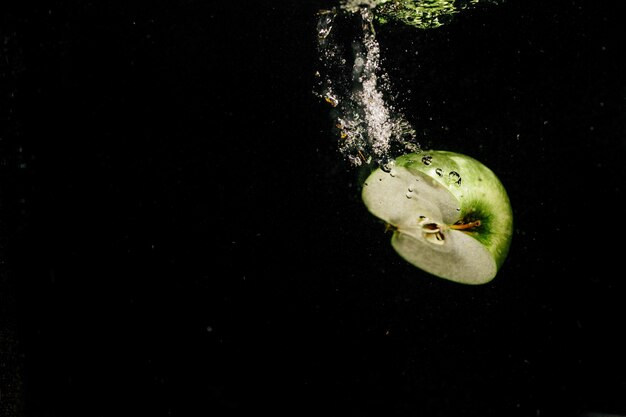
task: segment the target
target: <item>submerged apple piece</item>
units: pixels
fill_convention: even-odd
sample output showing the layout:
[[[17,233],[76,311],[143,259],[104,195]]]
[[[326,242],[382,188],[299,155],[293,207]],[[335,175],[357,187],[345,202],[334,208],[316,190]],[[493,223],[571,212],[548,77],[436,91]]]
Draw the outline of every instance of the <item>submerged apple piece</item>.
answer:
[[[474,6],[479,3],[492,4],[498,4],[500,0],[464,0],[466,1],[454,0],[340,0],[342,9],[352,12],[356,12],[360,10],[364,7],[372,8],[376,19],[379,23],[384,24],[393,21],[400,22],[406,25],[421,29],[429,29],[439,27],[451,21],[454,16],[463,10]]]
[[[509,198],[501,182],[490,169],[475,159],[462,154],[446,151],[426,151],[404,155],[396,159],[390,169],[377,168],[368,176],[363,185],[362,194],[363,201],[370,212],[387,223],[393,231],[391,242],[393,247],[406,261],[427,272],[442,278],[465,284],[485,284],[493,279],[507,256],[512,236],[513,216]]]

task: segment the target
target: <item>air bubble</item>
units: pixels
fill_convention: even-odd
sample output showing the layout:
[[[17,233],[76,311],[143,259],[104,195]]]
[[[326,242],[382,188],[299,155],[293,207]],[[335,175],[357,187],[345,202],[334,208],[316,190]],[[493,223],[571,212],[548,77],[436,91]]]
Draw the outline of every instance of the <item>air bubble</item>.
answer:
[[[455,171],[450,171],[448,175],[449,179],[450,182],[459,185],[461,184],[461,177],[459,173]]]
[[[388,173],[391,173],[395,165],[395,163],[393,160],[385,159],[380,163],[380,167],[384,172]]]
[[[326,10],[320,17],[318,21],[317,26],[318,35],[319,39],[325,39],[330,33],[332,29],[335,16],[335,13],[330,12]]]
[[[413,192],[414,190],[414,188],[411,184],[408,188],[408,192]]]
[[[411,199],[413,196],[412,191],[411,193],[410,191],[406,193],[406,197],[407,199]]]
[[[426,165],[430,165],[432,162],[432,156],[428,155],[424,155],[426,156],[422,157],[422,163]]]
[[[442,177],[443,175],[443,170],[440,168],[436,168],[436,170],[435,171],[438,176]]]

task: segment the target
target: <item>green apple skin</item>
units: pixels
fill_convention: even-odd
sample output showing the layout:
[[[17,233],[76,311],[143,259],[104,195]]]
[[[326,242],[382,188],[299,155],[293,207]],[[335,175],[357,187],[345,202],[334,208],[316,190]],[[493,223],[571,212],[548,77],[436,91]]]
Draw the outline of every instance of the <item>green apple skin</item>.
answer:
[[[509,251],[513,227],[513,215],[510,200],[504,186],[493,171],[477,160],[469,156],[447,151],[428,151],[418,154],[407,154],[396,159],[396,165],[405,167],[410,171],[416,171],[421,172],[436,180],[449,190],[460,202],[460,217],[465,223],[479,218],[482,224],[480,230],[471,235],[481,242],[493,255],[498,268],[502,265]],[[450,172],[459,173],[459,181],[450,178]],[[422,162],[423,157],[432,157],[428,165]]]
[[[431,212],[438,212],[442,222],[451,227],[449,231],[462,236],[465,240],[469,236],[477,241],[489,252],[495,264],[486,275],[466,276],[447,276],[445,272],[433,271],[421,266],[422,261],[412,261],[411,256],[406,256],[394,245],[401,256],[416,266],[443,278],[466,284],[483,284],[492,280],[504,262],[509,252],[513,231],[513,215],[510,201],[504,186],[493,171],[477,160],[469,156],[453,152],[440,150],[430,150],[417,153],[406,154],[396,158],[389,174],[393,176],[393,170],[406,170],[418,180],[431,182],[435,187],[447,190],[453,196],[448,201],[444,198],[436,204],[449,207],[440,210],[433,208]],[[400,220],[394,225],[393,215],[383,215],[383,220],[387,221],[393,230],[392,244],[399,242],[410,232],[402,228],[408,221]],[[465,229],[461,232],[453,230],[455,225],[479,224],[478,226]],[[377,209],[371,207],[364,187],[363,199],[375,216]],[[411,209],[406,206],[395,210],[407,211]],[[470,265],[473,254],[464,260]],[[376,176],[372,173],[364,185]],[[379,167],[376,171],[379,178],[382,173]],[[478,247],[472,243],[464,247]],[[483,255],[471,249],[475,253],[484,259]]]
[[[401,23],[408,26],[420,29],[432,29],[437,28],[446,24],[452,20],[454,16],[463,10],[474,6],[479,3],[492,4],[498,4],[502,0],[341,0],[341,5],[342,9],[350,12],[358,12],[364,6],[371,8],[377,21],[382,24],[385,24],[393,21]]]

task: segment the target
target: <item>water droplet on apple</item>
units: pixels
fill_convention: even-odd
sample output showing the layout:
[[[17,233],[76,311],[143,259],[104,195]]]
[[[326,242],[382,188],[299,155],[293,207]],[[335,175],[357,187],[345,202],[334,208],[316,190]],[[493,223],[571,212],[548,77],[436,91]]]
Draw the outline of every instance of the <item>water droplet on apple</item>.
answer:
[[[455,171],[450,171],[448,175],[449,179],[450,182],[455,184],[457,185],[461,185],[461,177],[459,173]]]

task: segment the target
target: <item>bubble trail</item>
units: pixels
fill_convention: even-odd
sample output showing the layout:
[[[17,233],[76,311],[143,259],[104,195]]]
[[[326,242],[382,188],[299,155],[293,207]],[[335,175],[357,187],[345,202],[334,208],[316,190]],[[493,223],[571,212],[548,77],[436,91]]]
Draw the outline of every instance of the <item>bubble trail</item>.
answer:
[[[389,97],[393,96],[387,74],[382,70],[380,60],[380,46],[376,38],[371,8],[361,5],[349,14],[341,13],[335,10],[326,10],[319,13],[317,28],[318,34],[318,48],[321,67],[317,74],[318,80],[318,90],[316,94],[334,108],[331,114],[334,119],[334,125],[338,131],[340,152],[355,166],[374,161],[379,165],[403,152],[419,152],[419,147],[415,140],[416,132],[401,112],[390,103]],[[334,34],[338,18],[347,20],[349,16],[352,20],[356,19],[358,35],[351,45],[351,59],[347,59],[345,49]]]

